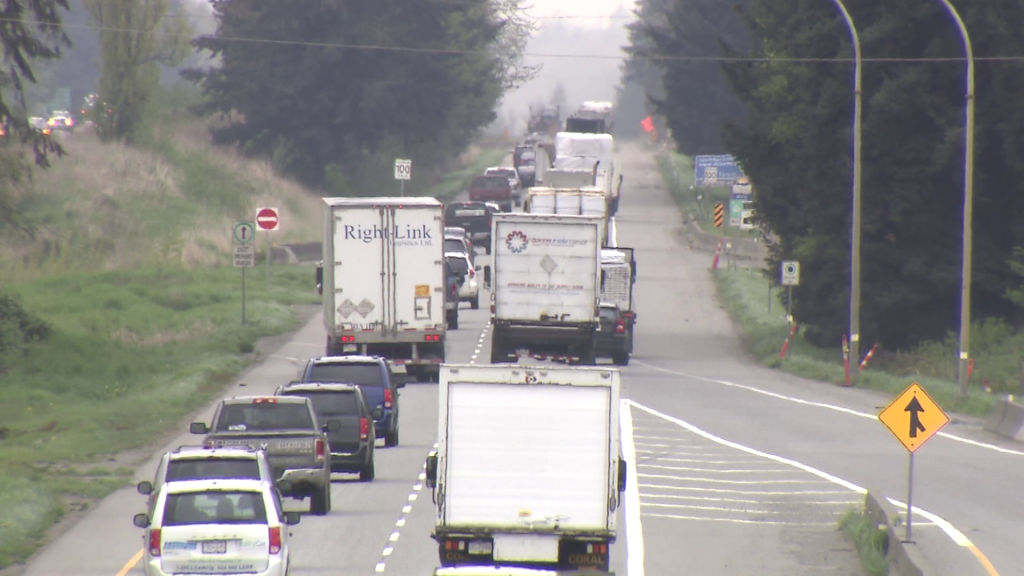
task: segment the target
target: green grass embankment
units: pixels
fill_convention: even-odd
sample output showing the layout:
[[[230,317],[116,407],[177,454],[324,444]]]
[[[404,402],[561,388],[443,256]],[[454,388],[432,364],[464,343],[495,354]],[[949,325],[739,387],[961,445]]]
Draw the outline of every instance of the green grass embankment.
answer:
[[[657,164],[662,177],[684,219],[695,219],[702,230],[707,233],[729,238],[755,238],[757,235],[755,230],[743,230],[729,225],[729,204],[731,196],[731,188],[727,187],[697,188],[693,187],[694,177],[693,158],[672,152],[663,152],[656,155]],[[725,210],[723,226],[716,228],[713,222],[713,212],[715,203],[721,203]]]

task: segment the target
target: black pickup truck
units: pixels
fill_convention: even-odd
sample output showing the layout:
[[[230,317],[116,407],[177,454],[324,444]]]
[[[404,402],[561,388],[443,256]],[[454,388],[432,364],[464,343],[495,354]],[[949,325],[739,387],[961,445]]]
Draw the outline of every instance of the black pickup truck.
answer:
[[[310,400],[317,420],[322,425],[335,420],[339,422],[338,430],[327,431],[331,457],[331,473],[358,473],[360,481],[371,481],[375,477],[374,450],[375,430],[374,419],[383,416],[383,408],[371,410],[359,386],[352,384],[332,383],[293,382],[277,388],[275,395],[304,397]]]

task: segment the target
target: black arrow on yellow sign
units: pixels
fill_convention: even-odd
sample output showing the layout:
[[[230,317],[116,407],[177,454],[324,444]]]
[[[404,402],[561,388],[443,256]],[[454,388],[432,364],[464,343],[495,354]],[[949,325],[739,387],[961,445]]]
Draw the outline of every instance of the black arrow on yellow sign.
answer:
[[[920,420],[919,414],[925,411],[915,395],[906,406],[904,410],[905,411],[910,413],[909,428],[909,438],[916,438],[919,431],[923,433],[927,430]]]

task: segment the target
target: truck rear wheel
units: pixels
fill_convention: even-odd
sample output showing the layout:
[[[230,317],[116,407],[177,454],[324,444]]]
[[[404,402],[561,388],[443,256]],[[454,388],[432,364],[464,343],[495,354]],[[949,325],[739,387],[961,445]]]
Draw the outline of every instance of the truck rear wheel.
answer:
[[[612,359],[614,364],[620,366],[628,366],[630,357],[627,352],[623,351],[612,355]]]
[[[492,334],[491,353],[491,363],[493,364],[508,363],[508,354],[502,347],[502,343],[497,334]]]
[[[372,456],[368,464],[359,471],[359,481],[364,482],[372,481],[375,477],[375,469],[374,460]]]
[[[589,366],[594,366],[597,364],[596,359],[596,342],[592,337],[580,352],[579,361],[580,365]]]
[[[454,311],[446,314],[446,321],[449,329],[453,330],[457,330],[459,327],[458,311]]]
[[[473,297],[474,298],[470,301],[471,307],[471,309],[475,309],[473,310],[479,309],[479,293],[477,296]]]

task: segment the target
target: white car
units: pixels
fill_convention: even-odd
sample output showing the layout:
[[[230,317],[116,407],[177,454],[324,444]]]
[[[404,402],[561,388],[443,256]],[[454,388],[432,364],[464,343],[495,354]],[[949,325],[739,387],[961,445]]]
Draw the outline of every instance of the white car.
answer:
[[[286,576],[290,563],[288,526],[299,523],[299,513],[284,512],[277,492],[270,483],[257,480],[197,480],[165,483],[158,495],[152,514],[137,514],[134,518],[134,525],[146,529],[143,539],[143,566],[146,576],[168,576],[172,574],[201,574],[275,576]]]
[[[472,309],[479,309],[479,294],[480,290],[476,272],[480,270],[480,266],[474,266],[471,262],[466,254],[458,252],[445,252],[445,260],[450,264],[454,271],[464,277],[464,281],[459,290],[459,302],[466,301],[470,302]]]

